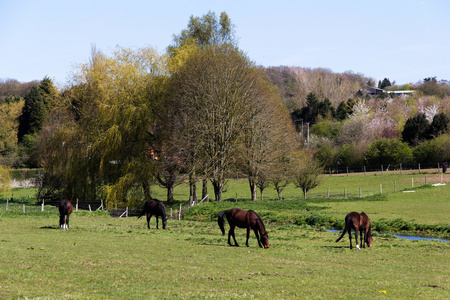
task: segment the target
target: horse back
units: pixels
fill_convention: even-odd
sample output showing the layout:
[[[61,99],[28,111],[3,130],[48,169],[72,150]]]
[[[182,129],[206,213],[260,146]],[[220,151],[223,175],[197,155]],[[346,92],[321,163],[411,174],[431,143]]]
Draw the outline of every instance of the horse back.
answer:
[[[351,212],[347,214],[345,221],[346,225],[350,228],[355,230],[360,227],[360,214],[356,212]]]
[[[370,221],[367,215],[363,212],[361,212],[360,217],[360,228],[368,230],[370,227]]]
[[[154,200],[148,200],[145,204],[144,212],[149,214],[154,215],[165,217],[166,213],[165,205],[162,202]]]
[[[61,215],[70,215],[73,210],[73,206],[70,200],[64,199],[60,202],[59,209],[59,211]]]
[[[240,228],[246,228],[248,227],[247,223],[247,219],[248,211],[242,210],[238,208],[232,208],[226,212],[226,217],[230,225],[236,226]]]

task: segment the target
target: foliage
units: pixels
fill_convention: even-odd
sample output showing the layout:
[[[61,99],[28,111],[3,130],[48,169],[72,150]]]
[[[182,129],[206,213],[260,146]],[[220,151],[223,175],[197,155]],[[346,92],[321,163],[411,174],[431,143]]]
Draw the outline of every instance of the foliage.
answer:
[[[11,181],[10,169],[7,167],[0,165],[0,195],[2,195],[9,191],[10,189],[10,179]]]
[[[7,102],[0,104],[0,120],[1,118],[0,127],[0,164],[12,166],[13,165],[14,155],[17,150],[17,132],[19,124],[18,120],[21,113],[24,101],[20,100],[21,101],[7,103]]]
[[[137,185],[145,188],[155,172],[152,152],[158,147],[158,112],[163,99],[164,80],[166,69],[165,59],[153,49],[145,48],[134,51],[127,49],[118,49],[111,58],[93,50],[91,62],[80,66],[79,72],[74,78],[75,85],[66,93],[64,101],[53,113],[42,141],[42,145],[46,158],[44,183],[44,193],[60,193],[70,199],[98,199],[103,191],[107,206],[114,206],[127,201],[128,191]]]
[[[429,137],[429,123],[426,118],[424,114],[417,114],[416,116],[408,119],[405,124],[402,134],[403,141],[404,141],[413,146],[415,146]]]
[[[200,17],[191,16],[188,24],[187,29],[183,29],[179,35],[173,35],[173,44],[168,47],[168,53],[172,55],[176,50],[178,48],[194,44],[201,46],[226,44],[224,43],[232,44],[236,44],[236,39],[234,36],[234,24],[232,24],[230,19],[226,12],[221,12],[219,20],[214,12],[209,11],[207,14]]]
[[[393,165],[397,166],[402,163],[405,164],[412,162],[413,157],[411,148],[405,143],[397,139],[389,139],[383,138],[373,142],[367,150],[366,153],[366,157],[369,163],[370,164],[383,165],[387,166],[389,165]]]
[[[46,113],[45,106],[42,97],[37,86],[33,86],[29,92],[25,95],[24,99],[25,103],[23,108],[22,113],[19,118],[18,139],[21,143],[25,135],[30,134],[34,134],[39,132],[43,125],[46,117]]]
[[[386,87],[390,87],[392,85],[389,79],[388,78],[384,78],[383,81],[380,82],[378,87],[381,89],[385,89]]]
[[[420,163],[423,162],[444,162],[450,160],[450,134],[444,134],[434,139],[425,141],[417,146],[413,149],[413,154],[415,161]]]
[[[256,133],[254,126],[259,125],[261,130],[264,126],[264,116],[268,116],[268,112],[274,113],[278,108],[273,103],[272,94],[259,70],[255,67],[241,51],[230,45],[224,45],[218,46],[212,45],[203,47],[189,56],[185,63],[173,75],[171,82],[170,110],[168,114],[169,126],[173,135],[169,138],[178,143],[177,148],[183,150],[177,153],[182,162],[189,162],[198,167],[199,171],[210,178],[214,188],[216,200],[221,200],[221,196],[226,180],[239,149],[238,145],[251,135]],[[269,121],[271,126],[276,123]]]
[[[320,182],[320,176],[323,172],[323,167],[310,153],[306,153],[300,157],[298,157],[299,161],[299,165],[294,175],[294,183],[297,188],[301,188],[304,195],[310,190],[316,187]]]

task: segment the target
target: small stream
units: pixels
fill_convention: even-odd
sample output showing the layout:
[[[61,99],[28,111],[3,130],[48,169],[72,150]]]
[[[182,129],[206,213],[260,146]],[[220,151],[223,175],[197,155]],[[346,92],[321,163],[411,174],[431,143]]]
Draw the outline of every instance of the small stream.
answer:
[[[437,240],[443,242],[449,242],[450,240],[441,239],[437,238],[432,238],[422,237],[410,236],[404,235],[390,234],[398,238],[403,238],[411,240],[429,240],[429,241],[433,240]],[[338,232],[343,232],[340,230],[328,229],[327,231],[335,233]]]

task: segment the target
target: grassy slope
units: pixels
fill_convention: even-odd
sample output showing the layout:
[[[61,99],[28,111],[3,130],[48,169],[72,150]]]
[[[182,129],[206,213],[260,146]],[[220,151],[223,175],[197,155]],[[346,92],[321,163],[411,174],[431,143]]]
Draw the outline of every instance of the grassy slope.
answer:
[[[143,219],[132,218],[122,219],[78,213],[72,215],[70,231],[57,229],[57,212],[44,215],[13,215],[0,217],[0,298],[83,299],[121,299],[204,298],[209,297],[229,299],[236,298],[290,299],[295,298],[331,298],[366,299],[388,296],[397,299],[448,299],[450,295],[450,244],[436,241],[413,241],[375,237],[373,249],[349,250],[347,237],[339,243],[334,242],[338,234],[292,225],[269,225],[271,249],[266,250],[258,248],[255,238],[251,236],[250,247],[228,247],[216,224],[211,222],[176,221],[170,220],[167,230],[154,230],[154,220],[149,231]],[[245,240],[245,230],[237,230],[237,239],[242,245]]]

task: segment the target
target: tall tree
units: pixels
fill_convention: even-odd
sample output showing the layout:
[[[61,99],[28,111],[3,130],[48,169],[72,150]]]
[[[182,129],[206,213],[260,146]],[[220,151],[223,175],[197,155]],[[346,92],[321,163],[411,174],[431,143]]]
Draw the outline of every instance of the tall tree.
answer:
[[[37,86],[33,86],[24,98],[25,103],[22,112],[21,116],[19,117],[18,140],[20,142],[22,142],[25,135],[38,133],[42,127],[45,121],[46,113],[44,102],[42,97]]]
[[[221,12],[219,20],[214,12],[209,11],[207,14],[200,17],[191,16],[186,29],[183,29],[181,33],[173,36],[173,44],[168,47],[168,53],[172,55],[177,49],[187,45],[195,44],[199,46],[216,45],[227,43],[235,45],[236,43],[236,39],[234,35],[234,26],[226,12]]]
[[[47,153],[55,158],[47,163],[46,170],[56,170],[52,176],[59,175],[63,180],[63,194],[71,198],[88,199],[98,199],[101,191],[107,206],[112,207],[125,204],[129,201],[134,201],[130,195],[131,190],[140,188],[146,196],[150,197],[149,187],[155,173],[155,155],[158,151],[159,125],[159,113],[161,109],[166,71],[165,58],[159,55],[156,50],[149,48],[134,50],[120,48],[110,57],[93,50],[91,61],[81,66],[74,80],[76,84],[67,95],[66,106],[73,108],[72,130],[63,125],[60,130],[54,128],[54,133],[50,134],[48,145],[60,145],[59,149],[47,148]],[[56,167],[64,164],[65,168]],[[64,153],[71,153],[70,157]]]
[[[267,99],[267,85],[255,67],[241,51],[231,45],[226,44],[218,46],[214,45],[202,47],[188,58],[185,63],[173,76],[171,84],[172,88],[170,105],[173,109],[171,118],[175,135],[180,145],[180,156],[188,153],[191,158],[202,172],[206,172],[213,186],[216,200],[222,200],[222,193],[226,182],[227,176],[236,157],[239,143],[251,126],[251,122],[255,119]]]

